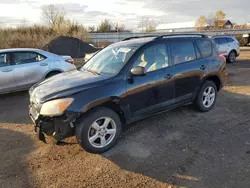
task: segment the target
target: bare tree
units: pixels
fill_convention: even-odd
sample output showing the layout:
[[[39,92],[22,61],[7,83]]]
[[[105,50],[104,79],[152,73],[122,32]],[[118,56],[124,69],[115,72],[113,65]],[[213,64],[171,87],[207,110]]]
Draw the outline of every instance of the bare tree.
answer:
[[[125,30],[125,25],[124,24],[114,23],[114,27],[115,31],[120,32],[126,31]]]
[[[90,26],[88,27],[88,31],[91,33],[95,32],[96,30],[95,26],[91,25],[93,26]]]
[[[23,27],[27,27],[27,21],[24,17],[20,22],[20,26]]]
[[[142,17],[138,24],[138,28],[141,29],[142,32],[151,32],[155,31],[158,24],[155,20],[147,18],[148,17]]]
[[[65,22],[65,17],[66,13],[64,9],[56,6],[52,4],[48,5],[46,5],[42,6],[42,17],[45,23],[52,27],[59,26]]]

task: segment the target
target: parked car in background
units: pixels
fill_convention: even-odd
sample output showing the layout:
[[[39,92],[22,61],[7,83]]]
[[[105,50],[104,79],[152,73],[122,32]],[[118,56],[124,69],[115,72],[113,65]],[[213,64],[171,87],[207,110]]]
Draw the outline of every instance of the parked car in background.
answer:
[[[60,73],[76,69],[73,59],[69,56],[61,56],[37,49],[27,49],[22,48],[18,49],[8,49],[0,50],[0,93],[6,93],[16,91],[29,89],[33,85],[38,82],[44,79],[55,75]]]
[[[197,35],[167,35],[155,37],[131,38],[111,45],[103,49],[89,60],[84,66],[77,70],[61,74],[46,80],[33,86],[30,90],[30,116],[34,123],[35,129],[40,140],[45,140],[44,133],[53,137],[58,141],[71,136],[75,135],[80,145],[86,150],[93,153],[101,153],[106,151],[116,144],[122,131],[122,126],[166,110],[193,103],[197,110],[204,112],[211,110],[214,106],[217,98],[217,93],[223,86],[225,78],[225,73],[226,61],[222,58],[218,56],[216,44],[213,40],[204,35]]]
[[[217,45],[219,53],[219,54],[225,56],[228,62],[230,63],[234,63],[236,60],[236,59],[240,54],[240,46],[238,41],[235,37],[229,36],[214,36],[216,37],[212,37],[215,41]]]

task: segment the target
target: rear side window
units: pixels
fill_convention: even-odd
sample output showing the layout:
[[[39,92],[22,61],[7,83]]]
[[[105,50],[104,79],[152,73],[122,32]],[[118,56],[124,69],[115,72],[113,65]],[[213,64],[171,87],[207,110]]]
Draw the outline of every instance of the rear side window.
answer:
[[[217,44],[226,44],[227,42],[226,38],[216,38],[215,40]]]
[[[22,64],[32,63],[41,61],[45,59],[45,57],[37,53],[33,52],[15,52],[14,54],[13,52],[13,57],[14,63],[15,65]]]
[[[192,61],[196,59],[196,55],[194,46],[192,41],[184,41],[180,42],[176,42],[170,43],[171,57],[171,61],[172,59],[173,64],[177,64],[187,62]]]
[[[202,57],[205,58],[210,57],[212,54],[212,42],[208,40],[198,40],[197,39],[196,44],[200,52]]]
[[[231,38],[226,38],[227,42],[230,43],[235,41]]]

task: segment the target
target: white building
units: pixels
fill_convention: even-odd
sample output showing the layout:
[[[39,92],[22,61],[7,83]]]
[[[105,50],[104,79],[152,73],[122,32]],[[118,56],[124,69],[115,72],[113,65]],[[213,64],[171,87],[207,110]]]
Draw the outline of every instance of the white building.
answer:
[[[186,22],[181,22],[167,23],[163,23],[158,25],[156,29],[156,30],[160,32],[162,31],[162,32],[166,31],[170,32],[177,31],[195,31],[196,29],[196,21],[190,21]],[[215,25],[215,21],[213,20],[207,20],[207,22],[205,26],[213,26]]]

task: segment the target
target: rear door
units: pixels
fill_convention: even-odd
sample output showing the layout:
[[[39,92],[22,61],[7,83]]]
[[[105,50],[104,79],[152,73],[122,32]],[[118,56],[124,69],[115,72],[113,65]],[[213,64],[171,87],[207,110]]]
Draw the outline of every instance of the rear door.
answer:
[[[193,99],[198,89],[203,78],[207,71],[207,60],[202,58],[200,53],[193,41],[190,39],[180,39],[174,40],[174,39],[170,41],[169,45],[171,53],[171,60],[175,67],[174,81],[175,89],[175,102],[178,103],[191,100]],[[212,46],[209,47],[212,49]],[[211,50],[210,51],[212,54]]]
[[[35,52],[28,51],[22,52],[24,51],[20,52],[13,52],[12,55],[12,59],[11,61],[14,72],[14,76],[17,87],[22,88],[28,88],[35,83],[43,79],[45,75],[48,71],[49,64],[47,58],[44,56],[40,54]]]
[[[10,54],[8,53],[1,53],[0,56],[0,94],[1,92],[5,92],[16,89],[15,88],[15,84],[14,75],[13,69],[10,63]]]

